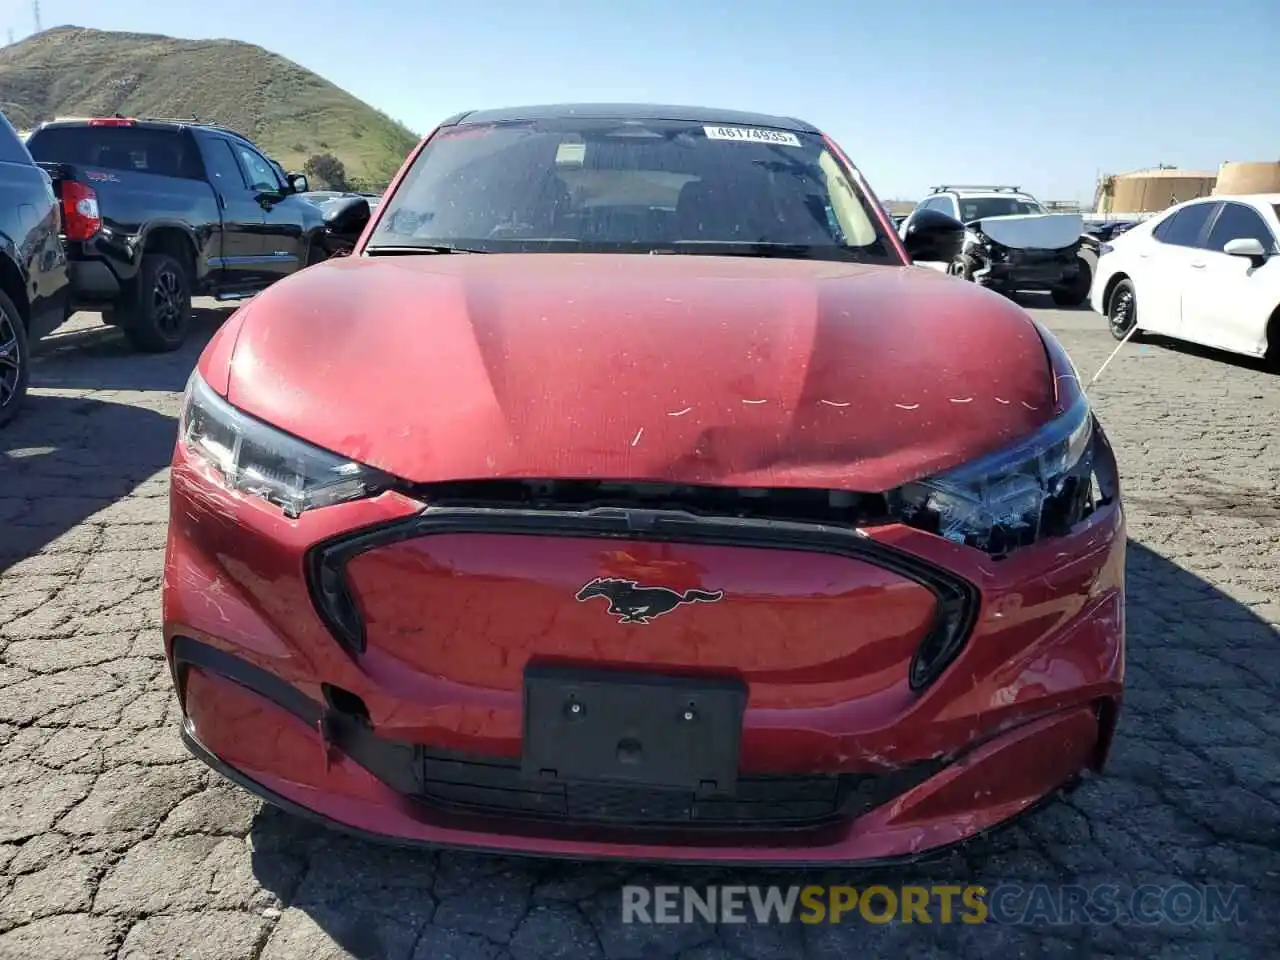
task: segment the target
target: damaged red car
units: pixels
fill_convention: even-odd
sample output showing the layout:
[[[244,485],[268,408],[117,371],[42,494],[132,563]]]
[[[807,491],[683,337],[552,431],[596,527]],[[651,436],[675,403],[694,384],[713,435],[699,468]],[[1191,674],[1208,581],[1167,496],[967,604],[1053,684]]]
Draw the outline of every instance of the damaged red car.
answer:
[[[901,241],[863,178],[830,137],[798,119],[682,107],[569,105],[460,114],[441,125],[415,150],[372,218],[358,197],[330,215],[332,229],[360,230],[350,253],[286,278],[237,310],[204,351],[187,389],[173,464],[163,629],[188,748],[222,774],[272,803],[337,828],[394,842],[566,857],[791,864],[890,861],[934,852],[996,826],[1104,764],[1121,704],[1124,664],[1124,525],[1114,456],[1063,347],[1013,301],[911,262],[950,259],[964,228],[941,214],[921,215]]]

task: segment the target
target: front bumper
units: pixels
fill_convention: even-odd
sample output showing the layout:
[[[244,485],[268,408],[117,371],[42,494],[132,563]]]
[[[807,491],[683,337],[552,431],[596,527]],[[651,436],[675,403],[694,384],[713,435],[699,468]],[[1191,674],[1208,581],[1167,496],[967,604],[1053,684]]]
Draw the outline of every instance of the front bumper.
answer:
[[[1069,255],[1028,251],[1007,251],[997,259],[978,253],[979,268],[974,272],[974,280],[983,286],[1013,289],[1048,290],[1073,284],[1080,274],[1079,260],[1074,251]]]
[[[520,776],[522,695],[502,681],[516,647],[488,648],[475,623],[458,621],[459,610],[439,610],[466,629],[474,672],[442,647],[436,660],[406,643],[398,660],[390,655],[402,621],[380,615],[360,647],[323,615],[304,573],[314,545],[362,531],[403,529],[422,505],[399,494],[319,510],[289,522],[275,509],[216,487],[179,449],[174,462],[164,597],[166,650],[185,716],[184,736],[195,751],[257,794],[356,832],[402,842],[557,856],[782,863],[859,862],[910,857],[962,841],[1015,815],[1105,758],[1121,699],[1124,659],[1123,575],[1124,527],[1118,504],[1099,511],[1070,537],[1025,549],[1003,562],[904,527],[882,527],[871,538],[879,545],[976,586],[979,594],[963,650],[931,687],[912,693],[897,660],[878,673],[869,647],[847,664],[810,664],[804,677],[744,660],[735,668],[750,680],[737,791],[728,801],[618,789],[603,798],[588,785],[534,786]],[[656,667],[673,660],[648,625],[635,657]],[[515,619],[533,647],[549,636],[536,611]],[[408,556],[391,553],[382,572],[391,577]],[[867,605],[864,631],[885,613]],[[465,577],[466,566],[455,562],[450,577]]]

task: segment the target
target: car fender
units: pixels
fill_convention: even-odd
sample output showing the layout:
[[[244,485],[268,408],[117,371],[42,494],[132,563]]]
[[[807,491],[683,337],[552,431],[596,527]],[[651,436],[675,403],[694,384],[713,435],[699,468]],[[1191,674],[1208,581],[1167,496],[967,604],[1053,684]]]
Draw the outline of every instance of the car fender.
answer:
[[[159,218],[147,222],[132,242],[126,241],[129,249],[130,267],[134,273],[140,268],[142,256],[150,238],[159,230],[174,230],[182,234],[187,240],[195,272],[191,279],[197,282],[205,279],[211,269],[209,258],[217,254],[210,253],[210,247],[214,234],[213,226],[197,230],[184,221],[170,218]]]

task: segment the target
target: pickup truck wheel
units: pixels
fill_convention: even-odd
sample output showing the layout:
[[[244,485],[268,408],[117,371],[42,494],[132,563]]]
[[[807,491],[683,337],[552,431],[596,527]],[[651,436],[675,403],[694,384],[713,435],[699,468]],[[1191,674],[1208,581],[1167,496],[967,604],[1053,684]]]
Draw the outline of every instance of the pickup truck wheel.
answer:
[[[190,282],[184,265],[168,254],[153,253],[144,255],[129,301],[121,304],[113,311],[120,327],[138,350],[146,352],[167,352],[177,349],[185,342],[191,323],[191,301]]]
[[[16,416],[26,393],[29,376],[29,348],[24,321],[12,301],[0,290],[0,427],[6,425]]]

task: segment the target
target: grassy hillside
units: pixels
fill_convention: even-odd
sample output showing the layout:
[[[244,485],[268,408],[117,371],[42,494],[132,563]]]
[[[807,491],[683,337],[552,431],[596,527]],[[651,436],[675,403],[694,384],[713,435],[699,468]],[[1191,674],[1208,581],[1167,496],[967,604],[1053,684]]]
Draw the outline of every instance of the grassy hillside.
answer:
[[[60,26],[0,49],[0,109],[21,130],[58,116],[112,115],[195,118],[228,126],[256,141],[288,170],[300,170],[308,156],[331,152],[344,163],[349,177],[365,184],[383,184],[393,175],[418,139],[411,131],[312,72],[280,56],[253,45],[235,41],[190,41],[155,35],[109,32]]]

